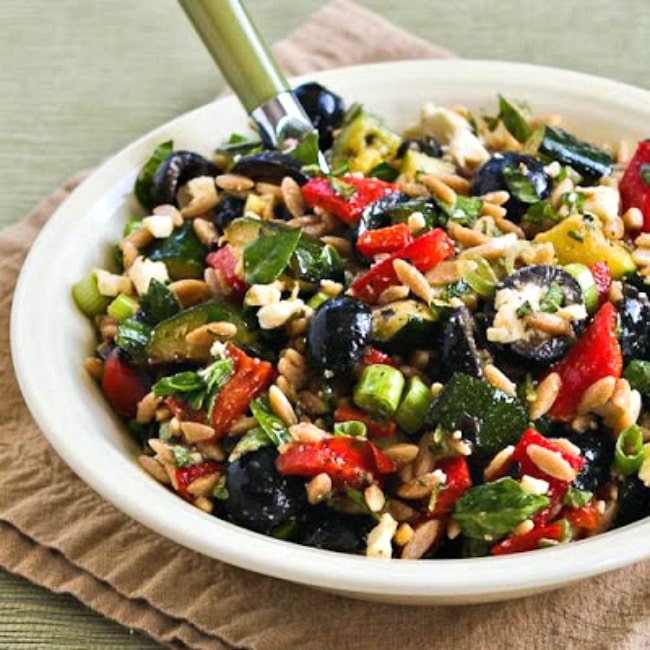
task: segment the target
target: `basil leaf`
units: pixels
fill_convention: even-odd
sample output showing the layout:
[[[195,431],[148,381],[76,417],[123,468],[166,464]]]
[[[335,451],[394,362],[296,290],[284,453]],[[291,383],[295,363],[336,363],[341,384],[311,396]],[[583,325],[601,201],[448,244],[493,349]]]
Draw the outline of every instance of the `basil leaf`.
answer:
[[[246,246],[243,253],[245,279],[247,284],[268,284],[277,279],[283,272],[289,263],[301,236],[301,228],[286,228],[277,231],[273,234],[261,234],[259,238],[253,241]]]
[[[314,130],[300,141],[299,144],[288,153],[292,156],[300,161],[305,165],[318,165],[319,161],[319,151],[318,132]]]
[[[481,213],[482,205],[482,199],[475,197],[470,197],[462,195],[457,195],[456,202],[452,205],[434,198],[434,200],[446,217],[461,225],[472,227]]]
[[[495,541],[507,535],[520,523],[548,505],[550,501],[547,496],[531,494],[525,491],[518,482],[509,477],[494,482],[480,485],[466,491],[456,504],[452,517],[458,524],[466,537],[487,541]]]
[[[524,172],[517,168],[510,166],[505,166],[502,171],[503,177],[510,194],[523,203],[534,204],[540,200],[540,197],[535,186],[531,180]]]
[[[281,445],[292,440],[287,429],[281,419],[272,413],[267,398],[257,398],[250,403],[250,408],[253,415],[262,429],[271,441],[277,446]]]
[[[391,166],[387,162],[382,162],[372,168],[368,174],[368,176],[389,182],[393,182],[398,176],[398,171]]]
[[[119,348],[127,353],[134,361],[138,362],[145,361],[147,357],[147,347],[152,329],[150,325],[145,321],[139,311],[138,313],[123,320],[118,326],[115,342]]]
[[[162,321],[175,315],[181,310],[181,305],[173,292],[157,279],[153,278],[150,283],[147,291],[144,295],[140,297],[140,304],[147,320],[151,325],[155,325]]]
[[[229,359],[219,359],[207,367],[197,372],[198,376],[202,379],[206,386],[206,390],[211,394],[215,391],[219,391],[232,375],[234,368],[234,362]]]
[[[145,208],[150,209],[153,205],[152,191],[153,187],[153,178],[159,166],[173,151],[173,141],[171,140],[159,145],[145,164],[142,169],[135,182],[134,191],[135,195],[138,200]]]
[[[508,131],[520,142],[523,143],[531,136],[532,130],[527,121],[522,113],[521,109],[511,102],[500,95],[499,98],[499,117]]]
[[[293,254],[291,265],[294,275],[302,280],[316,283],[323,279],[330,279],[336,281],[342,281],[344,276],[344,269],[342,260],[337,251],[333,247],[307,235],[303,233]]]
[[[198,373],[191,371],[184,371],[161,379],[153,385],[152,390],[155,396],[161,397],[173,395],[176,393],[184,393],[205,389],[205,383]]]
[[[273,444],[271,440],[264,430],[260,427],[255,427],[242,436],[233,449],[229,456],[228,461],[232,463],[245,454],[253,452],[263,447]]]

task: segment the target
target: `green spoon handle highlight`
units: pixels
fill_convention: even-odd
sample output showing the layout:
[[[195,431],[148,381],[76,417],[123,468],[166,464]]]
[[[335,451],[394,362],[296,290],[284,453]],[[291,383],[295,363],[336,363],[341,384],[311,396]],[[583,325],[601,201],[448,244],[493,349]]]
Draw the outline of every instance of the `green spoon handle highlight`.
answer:
[[[239,98],[247,112],[251,113],[254,109],[289,89],[287,81],[275,62],[261,36],[252,22],[245,8],[239,0],[179,0],[180,4],[198,33],[232,89]]]

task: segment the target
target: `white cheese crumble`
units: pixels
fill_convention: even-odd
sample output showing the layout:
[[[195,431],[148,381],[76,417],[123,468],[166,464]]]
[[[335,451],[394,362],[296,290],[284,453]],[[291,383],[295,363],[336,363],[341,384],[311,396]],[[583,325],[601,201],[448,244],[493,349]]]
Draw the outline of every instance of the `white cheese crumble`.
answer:
[[[384,513],[381,517],[378,524],[370,531],[367,540],[366,556],[381,559],[390,559],[392,555],[392,539],[397,529],[398,525],[397,521],[388,513]]]
[[[127,271],[127,273],[134,285],[138,294],[142,295],[146,293],[149,287],[151,280],[155,279],[162,283],[168,282],[169,278],[168,272],[164,262],[155,262],[140,255],[134,261]]]
[[[584,194],[585,200],[583,211],[594,215],[598,217],[606,224],[618,218],[620,206],[620,197],[617,189],[609,186],[597,186],[593,187],[576,187],[575,191]]]
[[[421,110],[419,124],[408,131],[418,132],[422,135],[433,136],[442,147],[444,151],[462,168],[473,169],[477,167],[489,158],[488,151],[473,133],[470,124],[462,117],[453,111],[428,103]]]
[[[522,319],[517,315],[517,311],[526,303],[530,304],[531,311],[539,311],[540,302],[548,290],[544,287],[533,284],[526,284],[520,290],[508,288],[502,289],[496,292],[494,304],[496,311],[492,327],[487,328],[487,337],[489,341],[500,343],[511,343],[522,340],[528,340],[531,334]]]
[[[172,217],[168,215],[154,215],[143,218],[142,222],[144,227],[152,234],[154,238],[164,238],[168,237],[172,234],[174,227],[174,221]]]
[[[280,327],[286,323],[296,315],[302,312],[306,312],[308,308],[301,299],[295,299],[293,300],[286,300],[266,305],[260,308],[257,314],[258,321],[262,329],[274,329]]]
[[[546,480],[535,478],[525,473],[519,481],[522,488],[527,493],[535,495],[545,495],[549,489],[550,485]]]
[[[102,269],[96,268],[94,272],[97,283],[97,287],[100,294],[107,297],[115,297],[121,293],[128,294],[132,293],[133,287],[131,280],[126,276],[114,274]]]

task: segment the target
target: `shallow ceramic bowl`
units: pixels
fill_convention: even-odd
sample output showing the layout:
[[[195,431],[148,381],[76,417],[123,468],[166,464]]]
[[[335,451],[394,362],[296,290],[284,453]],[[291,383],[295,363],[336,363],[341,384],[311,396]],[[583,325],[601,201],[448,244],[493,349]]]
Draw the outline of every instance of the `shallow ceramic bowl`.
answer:
[[[85,482],[129,516],[178,543],[212,557],[255,572],[363,599],[412,604],[483,602],[521,596],[571,583],[650,556],[650,518],[582,542],[515,556],[458,560],[379,561],[308,548],[263,536],[219,520],[189,505],[150,478],[136,463],[137,448],[83,367],[83,358],[93,350],[94,340],[90,324],[76,309],[70,296],[71,284],[108,259],[111,245],[120,238],[123,225],[135,206],[131,192],[137,172],[157,144],[172,137],[176,147],[208,154],[232,132],[246,130],[247,118],[234,98],[225,98],[181,116],[129,145],[88,178],[57,211],[35,242],[19,278],[12,312],[12,353],[21,389],[34,417],[54,448]],[[650,124],[650,93],[612,81],[566,71],[508,63],[445,60],[389,63],[334,70],[312,76],[351,102],[360,101],[398,130],[417,118],[418,108],[428,100],[443,105],[463,104],[472,109],[495,108],[497,93],[527,101],[537,114],[559,113],[568,128],[598,144],[647,137]]]

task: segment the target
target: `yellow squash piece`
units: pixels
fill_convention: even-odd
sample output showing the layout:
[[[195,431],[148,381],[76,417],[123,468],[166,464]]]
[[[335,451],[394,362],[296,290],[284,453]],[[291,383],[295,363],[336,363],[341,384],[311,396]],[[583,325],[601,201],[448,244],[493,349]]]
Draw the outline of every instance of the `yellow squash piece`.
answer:
[[[533,242],[540,243],[549,242],[553,244],[560,264],[580,263],[587,266],[603,260],[608,264],[613,278],[619,278],[634,271],[636,267],[627,249],[619,242],[608,239],[603,232],[599,220],[589,216],[574,215],[562,221],[551,229],[536,236]]]

